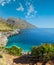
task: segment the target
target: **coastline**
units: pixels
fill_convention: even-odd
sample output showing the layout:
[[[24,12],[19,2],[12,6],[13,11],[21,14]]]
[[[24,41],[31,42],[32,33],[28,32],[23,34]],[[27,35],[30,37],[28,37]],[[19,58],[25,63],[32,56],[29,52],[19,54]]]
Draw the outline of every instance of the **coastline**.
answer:
[[[22,52],[22,55],[20,56],[11,55],[11,54],[9,54],[9,53],[5,52],[2,53],[3,56],[3,58],[0,58],[0,59],[3,65],[5,64],[3,64],[3,58],[6,60],[4,62],[7,63],[6,65],[10,62],[11,64],[8,65],[22,65],[24,63],[25,65],[29,65],[31,63],[32,64],[33,62],[32,61],[28,61],[31,58],[30,54],[31,54],[31,52]],[[10,35],[9,36],[6,34],[6,35],[3,34],[1,35],[2,37],[3,38],[6,39],[7,38],[8,39],[8,37],[13,36],[13,35],[16,35],[16,33],[15,34]],[[51,60],[46,63],[46,65],[52,65],[48,63],[51,62],[52,64],[54,64],[53,61]],[[42,62],[41,63],[37,61],[38,64],[37,65],[42,65]],[[5,36],[6,38],[4,38]],[[16,46],[17,48],[18,46]],[[4,37],[3,36],[4,35]],[[29,59],[27,60],[27,59]],[[19,33],[18,33],[19,34]],[[7,35],[7,36],[6,35]],[[14,45],[15,46],[15,45]],[[19,47],[20,48],[20,47]],[[2,60],[1,59],[2,59]],[[17,63],[16,63],[17,62]]]
[[[15,30],[6,32],[2,32],[4,36],[5,35],[8,39],[8,37],[19,34],[20,30],[21,29],[17,29]]]
[[[19,48],[21,48],[22,49],[22,55],[31,54],[31,51],[23,51],[24,50],[22,48],[15,45],[13,45],[9,47],[5,47],[7,48],[11,48],[13,46]]]
[[[9,37],[20,34],[20,29],[17,29],[13,31],[4,32],[0,32],[0,34],[3,39],[2,40],[4,39],[4,41],[2,45],[2,42],[0,42],[0,46],[4,47],[6,47],[7,44],[8,40]],[[22,50],[22,55],[29,53],[31,52],[29,51],[25,51],[27,52],[23,51]],[[12,45],[11,47],[14,46],[18,47],[19,48],[21,47],[16,46],[17,45]],[[7,47],[7,48],[11,48],[9,47]],[[4,44],[4,46],[3,45]]]
[[[6,46],[7,42],[8,42],[8,38],[0,32],[0,46]]]
[[[20,29],[16,29],[16,30],[5,32],[0,32],[0,46],[2,46],[3,47],[4,45],[5,47],[8,41],[8,37],[16,35],[18,35],[20,31]]]

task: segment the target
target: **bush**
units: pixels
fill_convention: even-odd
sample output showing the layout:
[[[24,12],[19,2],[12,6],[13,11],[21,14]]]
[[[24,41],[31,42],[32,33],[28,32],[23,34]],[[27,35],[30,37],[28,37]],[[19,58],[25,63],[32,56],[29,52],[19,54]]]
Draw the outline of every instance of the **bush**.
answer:
[[[6,50],[9,54],[19,56],[21,55],[22,49],[16,46],[12,46],[11,48],[6,48]]]
[[[0,59],[1,58],[4,56],[0,55]]]
[[[46,62],[49,60],[54,59],[54,44],[44,44],[42,45],[33,47],[31,51],[31,56],[36,58],[37,59],[41,61]]]

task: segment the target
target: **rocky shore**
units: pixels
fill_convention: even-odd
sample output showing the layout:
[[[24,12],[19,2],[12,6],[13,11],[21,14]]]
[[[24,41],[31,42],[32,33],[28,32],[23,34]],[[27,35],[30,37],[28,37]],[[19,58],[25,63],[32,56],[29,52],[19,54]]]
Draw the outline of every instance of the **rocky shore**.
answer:
[[[12,36],[18,34],[19,34],[20,30],[21,29],[16,29],[16,30],[5,32],[3,32],[1,33],[7,37]]]
[[[0,46],[6,46],[6,44],[8,41],[7,37],[0,32]]]
[[[11,36],[18,34],[19,34],[20,30],[21,29],[16,29],[16,30],[5,32],[0,32],[0,46],[6,46],[6,45],[8,41],[8,37]]]

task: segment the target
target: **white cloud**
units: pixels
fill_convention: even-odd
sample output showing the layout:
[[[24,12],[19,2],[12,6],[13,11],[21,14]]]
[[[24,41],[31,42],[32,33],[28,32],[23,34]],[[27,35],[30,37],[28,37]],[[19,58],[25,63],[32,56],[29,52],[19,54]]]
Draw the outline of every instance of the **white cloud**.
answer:
[[[6,3],[10,3],[11,0],[7,0]]]
[[[35,15],[27,16],[26,14],[26,18],[33,18],[34,16]]]
[[[35,16],[36,13],[37,15],[37,12],[34,8],[32,4],[29,3],[29,6],[27,12],[26,18],[30,18]]]
[[[2,2],[1,5],[4,6],[5,4],[5,2]]]
[[[0,0],[0,5],[5,6],[3,5],[8,4],[12,1],[10,0]],[[11,0],[15,2],[17,0]]]
[[[0,3],[3,7],[5,5],[5,1],[4,0],[0,0]]]
[[[15,9],[18,11],[24,11],[24,8],[20,2],[20,7]]]
[[[15,2],[17,0],[12,0]]]
[[[29,6],[31,3],[27,1],[26,2],[26,6]]]
[[[33,2],[26,0],[28,1],[25,0],[26,2],[23,6],[22,3],[18,3],[19,5],[19,7],[15,9],[18,11],[22,11],[21,12],[25,11],[26,8],[26,10],[25,15],[26,13],[25,17],[27,18],[31,18],[36,17],[34,16],[38,13],[37,12],[32,3]],[[10,3],[11,1],[14,2],[17,0],[0,0],[0,5],[5,6],[5,5]],[[25,9],[24,7],[25,4]]]
[[[30,5],[27,13],[28,17],[33,11],[34,13],[34,9],[32,5]]]
[[[3,6],[11,1],[12,0],[0,0],[0,4]]]

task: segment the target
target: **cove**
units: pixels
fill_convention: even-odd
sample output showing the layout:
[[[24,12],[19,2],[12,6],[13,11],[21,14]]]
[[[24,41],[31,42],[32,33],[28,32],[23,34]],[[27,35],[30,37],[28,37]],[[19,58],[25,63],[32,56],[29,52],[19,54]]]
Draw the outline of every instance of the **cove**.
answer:
[[[31,29],[25,29],[20,31],[20,34],[11,36],[8,38],[8,41],[6,47],[10,47],[14,45],[22,48],[24,52],[30,51],[33,46],[35,46],[45,43],[50,43],[48,44],[53,43],[54,45],[54,28],[33,28]]]

